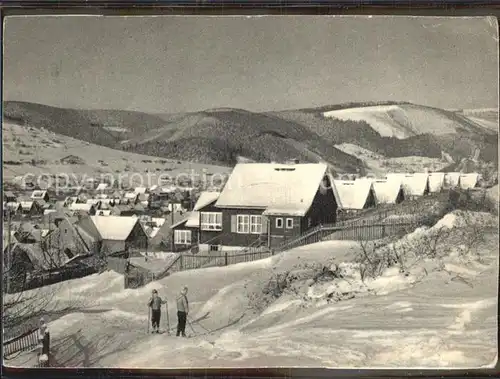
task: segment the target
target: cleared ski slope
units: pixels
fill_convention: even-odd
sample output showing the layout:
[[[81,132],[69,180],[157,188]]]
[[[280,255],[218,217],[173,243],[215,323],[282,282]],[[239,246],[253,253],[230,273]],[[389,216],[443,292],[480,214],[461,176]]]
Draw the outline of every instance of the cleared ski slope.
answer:
[[[389,269],[378,280],[367,282],[366,286],[354,278],[298,288],[299,296],[285,295],[259,313],[251,307],[274,272],[288,270],[305,261],[325,263],[334,257],[335,263],[350,262],[360,245],[349,241],[324,242],[296,249],[267,259],[220,268],[209,268],[178,273],[138,290],[122,290],[122,276],[109,272],[43,289],[54,293],[58,308],[69,306],[76,308],[66,314],[49,314],[53,353],[57,363],[64,366],[121,367],[227,367],[270,366],[382,367],[472,367],[494,365],[497,353],[497,325],[498,235],[494,235],[481,252],[482,262],[453,255],[442,262],[444,269],[435,270],[440,265],[431,261],[416,266],[409,276],[402,276],[397,269]],[[204,320],[191,325],[198,336],[182,339],[166,335],[147,335],[147,299],[152,289],[157,288],[161,296],[171,299],[169,311],[171,325],[175,326],[173,298],[184,284],[188,285],[192,319],[209,313]],[[326,296],[334,286],[338,292],[357,292],[356,298],[328,304]],[[24,365],[34,358],[26,353],[7,365]],[[447,217],[440,224],[453,224],[454,218]],[[414,233],[415,238],[426,234],[424,229]],[[206,329],[221,329],[204,335]],[[166,316],[162,314],[162,325],[166,326]],[[194,334],[189,324],[186,332]],[[421,275],[425,267],[429,275]]]
[[[417,135],[426,133],[439,135],[444,134],[454,133],[465,128],[466,123],[461,123],[456,119],[450,118],[446,114],[435,109],[416,105],[402,104],[403,105],[373,106],[343,109],[324,112],[322,116],[336,118],[341,120],[364,121],[368,124],[383,137],[394,137],[402,139]]]

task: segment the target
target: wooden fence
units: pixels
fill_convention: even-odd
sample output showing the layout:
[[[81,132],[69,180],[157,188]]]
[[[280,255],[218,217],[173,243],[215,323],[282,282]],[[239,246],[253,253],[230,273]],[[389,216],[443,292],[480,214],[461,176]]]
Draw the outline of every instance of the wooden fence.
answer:
[[[373,240],[391,236],[404,235],[414,230],[419,224],[416,219],[406,219],[400,220],[396,219],[385,222],[373,222],[359,221],[343,222],[338,224],[324,225],[318,226],[312,229],[303,235],[285,243],[274,249],[254,249],[250,251],[239,250],[235,251],[219,252],[208,252],[204,255],[196,254],[180,254],[178,258],[174,261],[168,270],[169,273],[208,267],[217,267],[252,261],[267,258],[277,253],[322,241],[333,240]]]
[[[18,336],[9,339],[4,341],[3,346],[3,354],[4,358],[20,352],[28,351],[34,349],[38,344],[38,327],[27,331]]]
[[[99,267],[75,267],[69,268],[69,267],[52,272],[45,272],[37,273],[21,281],[22,282],[11,281],[10,286],[4,288],[9,288],[9,293],[13,293],[30,290],[53,284],[84,277],[99,272]],[[10,279],[4,278],[5,281]]]
[[[49,357],[50,353],[50,333],[45,333],[43,337],[40,337],[40,328],[34,328],[20,335],[4,341],[3,348],[3,358],[7,361],[16,355],[28,351],[32,351],[37,353],[37,361],[33,367],[49,367],[50,365]]]

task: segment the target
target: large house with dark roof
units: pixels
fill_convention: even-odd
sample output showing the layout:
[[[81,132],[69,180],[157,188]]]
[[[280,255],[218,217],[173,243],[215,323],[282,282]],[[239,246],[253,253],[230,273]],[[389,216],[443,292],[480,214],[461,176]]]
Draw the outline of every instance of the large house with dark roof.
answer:
[[[262,246],[272,247],[297,237],[308,230],[320,224],[336,223],[337,209],[341,207],[341,201],[334,184],[333,178],[326,164],[321,163],[299,164],[250,163],[241,163],[236,165],[220,194],[202,207],[195,208],[199,215],[199,250],[231,250]]]

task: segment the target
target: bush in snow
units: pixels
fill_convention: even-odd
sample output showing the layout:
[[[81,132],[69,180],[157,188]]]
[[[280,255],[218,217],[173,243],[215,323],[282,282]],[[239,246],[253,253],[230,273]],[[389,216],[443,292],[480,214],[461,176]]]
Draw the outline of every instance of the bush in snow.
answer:
[[[462,211],[455,211],[448,214],[431,227],[423,226],[401,238],[394,238],[376,241],[360,241],[360,251],[355,258],[363,282],[368,278],[372,279],[381,276],[386,269],[393,267],[398,267],[401,274],[408,275],[412,269],[425,260],[433,259],[438,261],[454,253],[463,257],[473,255],[477,259],[481,259],[478,247],[485,242],[486,235],[485,231],[497,229],[496,220],[490,213],[474,213]]]

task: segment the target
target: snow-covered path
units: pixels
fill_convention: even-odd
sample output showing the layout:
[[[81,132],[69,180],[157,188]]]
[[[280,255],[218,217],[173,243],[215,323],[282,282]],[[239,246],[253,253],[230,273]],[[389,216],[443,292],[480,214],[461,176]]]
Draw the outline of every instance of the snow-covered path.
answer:
[[[57,298],[61,304],[78,303],[83,308],[50,321],[53,353],[58,364],[73,367],[146,367],[150,368],[183,367],[317,366],[326,367],[469,367],[488,366],[495,363],[497,354],[498,239],[483,253],[483,263],[450,259],[442,270],[430,272],[423,280],[415,284],[403,279],[392,284],[393,288],[382,288],[386,294],[361,296],[336,303],[304,301],[286,294],[260,314],[249,308],[249,294],[256,289],[260,289],[273,271],[290,269],[295,263],[305,260],[322,262],[334,256],[337,262],[349,261],[358,244],[348,241],[329,241],[293,250],[268,259],[219,268],[211,268],[181,272],[137,290],[122,290],[123,278],[111,272],[76,280],[58,289]],[[184,284],[189,285],[192,318],[208,313],[207,318],[192,325],[197,334],[193,338],[185,339],[167,335],[148,335],[146,302],[152,288],[158,289],[161,296],[171,299]],[[176,326],[174,305],[172,300],[169,309],[171,326]],[[205,329],[221,329],[206,335]],[[162,314],[162,325],[166,326],[166,316]],[[227,326],[240,317],[238,324]],[[23,365],[20,360],[8,364]],[[187,333],[194,333],[188,324]]]

